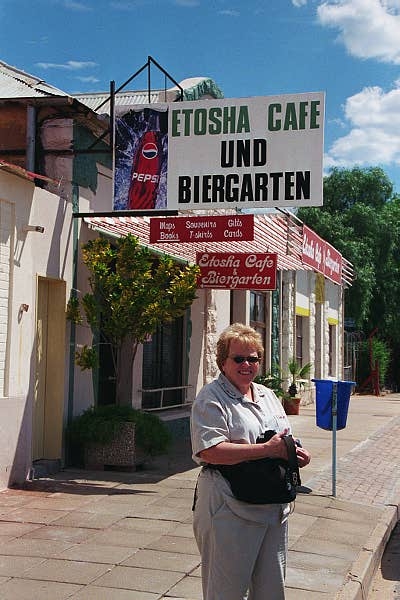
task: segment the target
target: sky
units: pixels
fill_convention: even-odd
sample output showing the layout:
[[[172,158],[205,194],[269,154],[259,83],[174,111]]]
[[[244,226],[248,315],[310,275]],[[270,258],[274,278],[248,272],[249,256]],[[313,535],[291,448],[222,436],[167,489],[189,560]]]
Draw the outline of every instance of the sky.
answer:
[[[212,78],[227,98],[321,91],[326,93],[324,160],[325,175],[334,166],[346,168],[380,166],[393,183],[395,192],[400,193],[400,0],[0,0],[0,60],[38,77],[68,93],[108,91],[112,79],[118,88],[143,66],[150,55],[178,82],[186,78],[204,76]],[[165,76],[152,66],[151,72],[152,88],[164,88]],[[145,71],[124,89],[147,89],[147,75]]]

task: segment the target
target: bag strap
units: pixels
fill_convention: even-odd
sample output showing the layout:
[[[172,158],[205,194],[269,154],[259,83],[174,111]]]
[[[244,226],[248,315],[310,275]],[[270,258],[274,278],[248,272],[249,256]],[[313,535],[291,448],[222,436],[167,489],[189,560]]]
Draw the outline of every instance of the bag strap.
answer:
[[[296,486],[296,487],[301,485],[301,481],[298,463],[296,451],[296,446],[292,436],[290,435],[286,435],[282,437],[286,445],[288,456],[288,462],[291,468],[291,481],[292,485]]]

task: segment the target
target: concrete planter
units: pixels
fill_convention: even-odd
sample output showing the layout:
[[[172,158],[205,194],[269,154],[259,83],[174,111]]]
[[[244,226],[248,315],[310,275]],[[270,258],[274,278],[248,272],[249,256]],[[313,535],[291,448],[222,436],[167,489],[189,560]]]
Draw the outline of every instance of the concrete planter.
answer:
[[[89,470],[103,470],[108,467],[113,468],[120,468],[124,470],[134,470],[145,461],[146,455],[135,445],[135,423],[131,422],[126,422],[121,424],[117,434],[111,442],[102,444],[96,443],[88,445],[85,449],[85,468]]]

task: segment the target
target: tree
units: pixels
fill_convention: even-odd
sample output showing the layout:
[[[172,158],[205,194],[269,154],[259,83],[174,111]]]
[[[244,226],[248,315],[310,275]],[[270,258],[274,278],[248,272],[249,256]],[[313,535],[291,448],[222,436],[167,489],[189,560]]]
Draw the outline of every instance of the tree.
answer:
[[[101,237],[89,241],[82,248],[83,262],[89,270],[89,283],[91,292],[84,295],[81,300],[71,298],[68,308],[68,318],[76,322],[80,322],[82,310],[92,331],[100,341],[110,345],[116,381],[116,404],[127,405],[131,403],[132,378],[132,369],[138,345],[144,342],[163,323],[172,321],[182,315],[195,299],[198,270],[197,265],[181,265],[164,255],[155,256],[131,234],[112,242]],[[76,353],[76,362],[82,369],[92,368],[98,364],[98,347],[94,346],[86,347]]]
[[[394,355],[400,344],[400,317],[398,311],[398,299],[400,295],[400,197],[393,193],[393,186],[382,169],[376,167],[363,169],[357,167],[353,169],[335,169],[324,179],[324,207],[301,208],[298,212],[299,218],[335,247],[353,264],[355,275],[353,285],[345,292],[345,314],[355,319],[357,328],[367,337],[371,331],[377,328],[382,339],[387,341]]]

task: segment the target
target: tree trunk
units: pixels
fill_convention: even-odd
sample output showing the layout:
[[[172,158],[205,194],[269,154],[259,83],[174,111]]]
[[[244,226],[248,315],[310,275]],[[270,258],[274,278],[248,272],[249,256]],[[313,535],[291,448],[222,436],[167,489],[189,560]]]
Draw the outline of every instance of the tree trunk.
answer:
[[[130,336],[126,336],[117,352],[116,385],[116,404],[132,406],[133,369],[134,360],[136,355],[137,347],[137,342]]]

